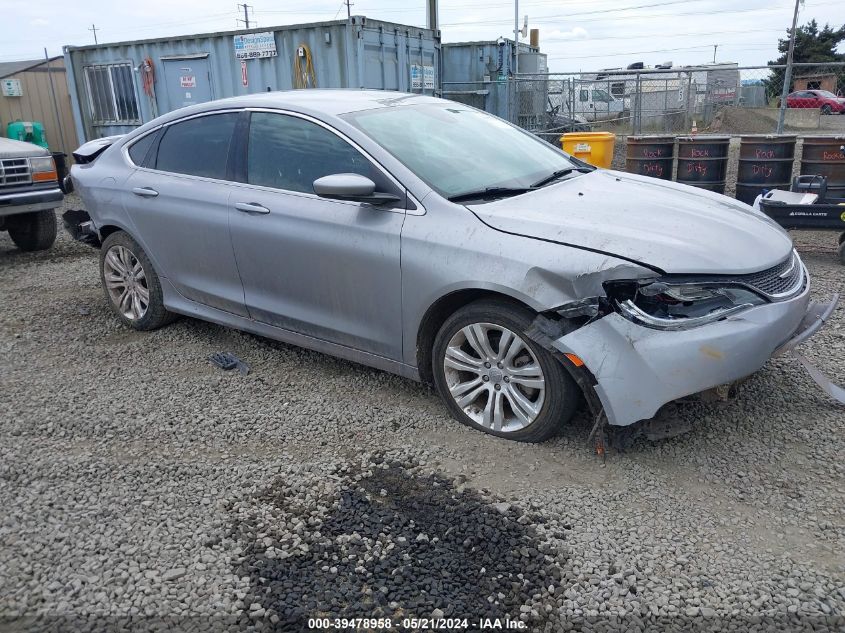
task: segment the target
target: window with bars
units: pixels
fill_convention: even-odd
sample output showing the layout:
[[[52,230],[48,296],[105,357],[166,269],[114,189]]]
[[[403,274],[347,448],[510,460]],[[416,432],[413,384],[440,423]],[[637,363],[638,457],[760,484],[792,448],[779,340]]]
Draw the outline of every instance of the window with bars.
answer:
[[[85,79],[93,124],[136,124],[140,123],[138,106],[134,84],[132,65],[128,63],[90,66],[85,68]]]

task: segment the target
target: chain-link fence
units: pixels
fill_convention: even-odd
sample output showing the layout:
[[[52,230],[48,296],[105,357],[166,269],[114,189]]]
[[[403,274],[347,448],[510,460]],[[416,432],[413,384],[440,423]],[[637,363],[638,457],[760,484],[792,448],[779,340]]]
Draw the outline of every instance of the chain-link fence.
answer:
[[[606,130],[620,135],[639,134],[687,134],[692,132],[731,134],[769,134],[776,133],[785,66],[742,67],[726,64],[705,66],[520,75],[505,82],[460,87],[473,95],[470,102],[458,95],[450,95],[448,87],[444,86],[444,96],[469,103],[503,117],[553,142],[564,131]],[[845,63],[795,64],[785,113],[784,132],[803,134],[845,134]]]

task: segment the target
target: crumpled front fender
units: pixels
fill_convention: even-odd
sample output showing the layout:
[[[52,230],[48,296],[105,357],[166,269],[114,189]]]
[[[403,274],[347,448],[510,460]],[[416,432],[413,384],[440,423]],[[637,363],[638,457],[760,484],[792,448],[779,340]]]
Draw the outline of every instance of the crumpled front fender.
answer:
[[[760,369],[776,350],[797,335],[805,339],[810,289],[791,300],[758,306],[731,318],[690,330],[668,331],[645,328],[613,312],[552,341],[552,346],[561,353],[577,355],[596,378],[595,390],[611,425],[625,426],[654,416],[660,407],[671,401],[740,379]],[[819,313],[815,306],[811,311]]]

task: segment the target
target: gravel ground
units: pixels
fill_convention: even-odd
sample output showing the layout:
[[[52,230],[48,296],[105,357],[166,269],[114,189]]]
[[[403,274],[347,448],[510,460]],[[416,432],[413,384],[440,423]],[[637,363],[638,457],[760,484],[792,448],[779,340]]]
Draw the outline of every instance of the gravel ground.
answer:
[[[658,443],[639,439],[629,451],[597,459],[586,444],[591,422],[583,413],[560,436],[542,445],[521,445],[485,436],[454,423],[433,392],[410,381],[332,358],[186,318],[160,331],[143,334],[124,329],[110,314],[99,287],[95,251],[62,236],[50,252],[22,255],[1,232],[0,236],[0,631],[39,630],[307,630],[309,617],[391,617],[399,630],[405,617],[468,617],[468,630],[477,630],[483,617],[511,617],[534,631],[844,630],[845,626],[845,439],[843,410],[821,393],[794,360],[776,359],[745,383],[732,403],[678,406],[673,413],[693,430]],[[826,297],[842,287],[843,269],[837,260],[833,233],[797,233],[796,240],[813,277],[815,297]],[[845,312],[839,308],[828,326],[803,349],[826,374],[841,381],[845,373]],[[232,351],[252,367],[250,374],[222,373],[206,360],[215,351]]]

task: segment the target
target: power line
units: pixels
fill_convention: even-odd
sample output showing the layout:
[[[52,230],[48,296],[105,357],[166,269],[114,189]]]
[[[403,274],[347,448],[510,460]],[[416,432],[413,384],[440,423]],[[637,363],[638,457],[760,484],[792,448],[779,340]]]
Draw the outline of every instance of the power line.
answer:
[[[648,34],[625,36],[587,37],[580,39],[556,39],[552,36],[546,36],[546,42],[552,44],[563,44],[615,40],[625,40],[662,38],[687,37],[717,35],[742,34],[759,32],[760,33],[774,33],[779,32],[783,29],[748,29],[744,30],[719,31],[703,32],[694,32],[663,34]]]
[[[659,49],[644,51],[633,51],[617,53],[610,53],[595,55],[580,56],[564,55],[551,55],[548,59],[586,59],[645,54],[653,53],[674,52],[682,51],[703,50],[709,49],[713,45],[704,45],[688,47]],[[774,45],[761,45],[738,48],[732,45],[719,45],[725,48],[731,48],[735,50],[758,50],[772,48]]]
[[[708,49],[711,45],[700,45],[698,46],[675,48],[660,49],[641,51],[633,51],[618,53],[606,53],[595,55],[578,56],[562,55],[550,56],[549,59],[585,59],[611,57],[620,56],[635,55],[653,53],[684,51],[703,49]]]
[[[712,11],[698,11],[679,13],[665,13],[659,14],[651,13],[631,16],[607,17],[598,17],[579,20],[579,23],[592,22],[614,20],[652,19],[658,17],[680,17],[704,15],[717,16],[732,14],[779,11],[786,7],[779,6],[773,7],[750,8],[721,11],[717,14]],[[510,19],[491,20],[444,23],[440,26],[491,25],[510,25]],[[576,14],[556,14],[531,19],[534,24],[542,24],[551,22],[556,23],[562,18],[574,16]],[[814,6],[839,5],[841,1],[814,3]]]

